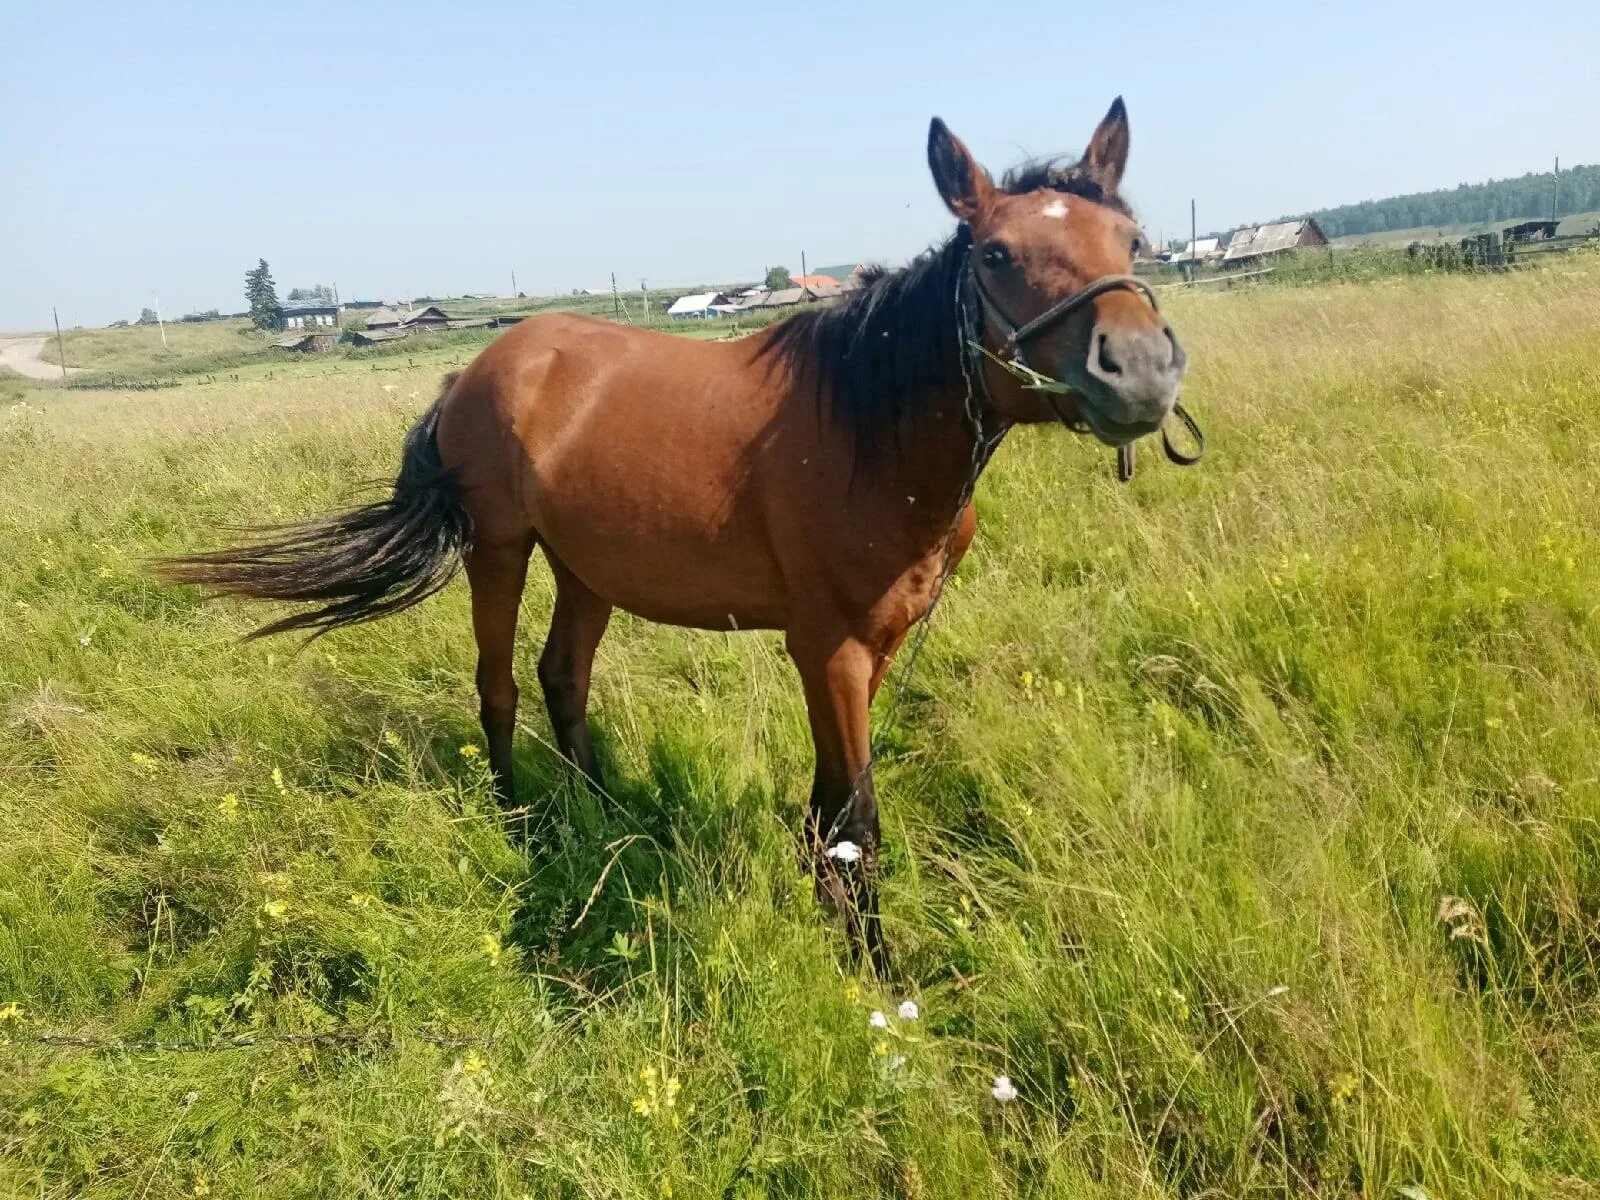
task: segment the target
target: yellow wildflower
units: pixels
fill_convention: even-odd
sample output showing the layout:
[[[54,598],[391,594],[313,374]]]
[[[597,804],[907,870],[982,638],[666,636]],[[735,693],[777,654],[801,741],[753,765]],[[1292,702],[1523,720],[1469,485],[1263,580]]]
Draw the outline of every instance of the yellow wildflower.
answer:
[[[212,1193],[205,1171],[196,1171],[191,1190],[193,1196],[202,1198],[207,1197]]]
[[[481,753],[481,748],[474,744],[466,744],[459,747],[459,752],[462,757],[470,760],[478,757]]]
[[[10,1021],[21,1021],[23,1014],[23,1009],[15,1002],[10,1002],[0,1007],[0,1024]]]
[[[135,766],[146,771],[155,771],[159,765],[156,759],[139,752],[133,752],[130,756],[130,762]]]
[[[880,1039],[873,1044],[873,1054],[878,1057],[883,1057],[887,1055],[888,1051],[888,1046],[885,1040]]]
[[[226,817],[233,817],[237,813],[239,806],[239,800],[236,794],[230,792],[223,796],[217,805],[218,811]]]
[[[347,902],[353,907],[359,909],[366,909],[374,902],[375,898],[371,894],[362,892],[355,892],[350,895]]]
[[[860,988],[856,983],[850,983],[844,990],[844,998],[847,1003],[853,1004],[858,1002],[860,998]]]
[[[271,774],[272,781],[280,794],[287,795],[288,789],[285,783],[283,774],[280,767],[273,767]]]
[[[487,1066],[486,1061],[475,1051],[468,1055],[462,1066],[463,1074],[474,1075],[483,1072]]]
[[[503,950],[500,938],[495,934],[490,932],[482,934],[479,940],[480,947],[492,964],[497,964],[500,960]]]
[[[1022,672],[1021,681],[1024,690],[1031,690],[1034,683],[1034,673],[1030,670]]]
[[[1344,1072],[1333,1078],[1329,1096],[1337,1103],[1344,1103],[1348,1101],[1354,1096],[1359,1082],[1356,1076],[1349,1072]]]
[[[262,904],[262,912],[268,917],[274,920],[282,921],[287,919],[288,909],[287,903],[280,899],[271,899]]]

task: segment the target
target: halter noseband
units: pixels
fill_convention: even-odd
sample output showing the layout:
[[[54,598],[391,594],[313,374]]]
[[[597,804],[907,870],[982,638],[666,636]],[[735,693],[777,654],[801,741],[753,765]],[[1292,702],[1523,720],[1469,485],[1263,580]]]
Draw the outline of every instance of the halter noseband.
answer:
[[[993,298],[969,260],[964,270],[980,307],[1004,338],[998,354],[983,345],[977,321],[967,341],[971,349],[1020,380],[1026,389],[1043,392],[1061,423],[1081,431],[1088,423],[1069,421],[1056,402],[1055,396],[1073,393],[1076,389],[1033,368],[1026,360],[1022,344],[1107,292],[1123,289],[1142,296],[1157,313],[1160,309],[1154,292],[1145,282],[1131,275],[1108,275],[1097,278],[1018,327],[1009,319]],[[1180,402],[1171,411],[1186,427],[1197,446],[1192,453],[1177,448],[1164,427],[1161,431],[1163,448],[1168,460],[1181,467],[1195,464],[1205,455],[1205,438],[1197,423]],[[1135,465],[1135,443],[1129,442],[1118,447],[1118,479],[1125,482],[1132,478]],[[977,364],[980,380],[983,364],[981,360]]]

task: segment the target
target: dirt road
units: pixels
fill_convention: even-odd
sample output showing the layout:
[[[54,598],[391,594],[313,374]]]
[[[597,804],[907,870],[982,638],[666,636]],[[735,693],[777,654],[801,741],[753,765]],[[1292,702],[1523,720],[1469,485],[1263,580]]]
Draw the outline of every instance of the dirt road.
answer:
[[[58,365],[44,361],[40,356],[46,345],[48,339],[41,336],[24,336],[0,335],[0,368],[9,369],[25,377],[42,380],[60,379],[63,373]]]

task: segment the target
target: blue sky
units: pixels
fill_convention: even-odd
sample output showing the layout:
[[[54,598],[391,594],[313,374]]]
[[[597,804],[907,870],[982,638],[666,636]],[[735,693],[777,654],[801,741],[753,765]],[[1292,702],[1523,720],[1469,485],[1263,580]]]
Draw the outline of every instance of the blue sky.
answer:
[[[1127,97],[1134,143],[1126,189],[1152,236],[1186,229],[1191,194],[1208,228],[1360,199],[1547,168],[1556,153],[1567,163],[1600,162],[1600,8],[1574,4],[1528,17],[1502,3],[1305,5],[1082,3],[595,3],[576,6],[410,3],[98,5],[6,5],[0,112],[0,329],[46,328],[55,303],[66,325],[133,317],[158,292],[164,313],[243,307],[242,272],[266,256],[280,287],[336,282],[345,298],[509,290],[512,269],[523,290],[546,292],[647,278],[654,286],[757,277],[766,265],[902,260],[949,231],[923,159],[928,118],[939,113],[996,172],[1025,153],[1078,151],[1114,94]]]

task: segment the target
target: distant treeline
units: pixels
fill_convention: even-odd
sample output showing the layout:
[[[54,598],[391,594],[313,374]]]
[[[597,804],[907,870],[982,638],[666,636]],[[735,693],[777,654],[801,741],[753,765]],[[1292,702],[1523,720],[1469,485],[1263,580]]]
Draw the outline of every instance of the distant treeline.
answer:
[[[1513,179],[1497,180],[1334,207],[1311,213],[1329,238],[1419,227],[1470,224],[1550,215],[1553,197],[1557,216],[1600,209],[1600,166],[1590,165],[1562,169],[1558,181],[1552,172],[1532,173]]]

